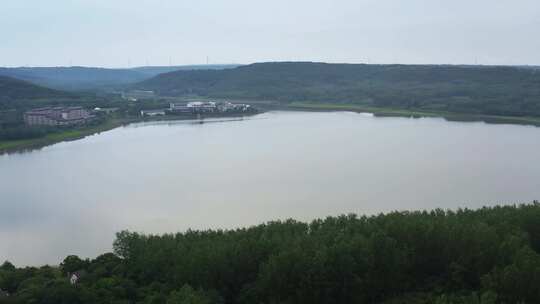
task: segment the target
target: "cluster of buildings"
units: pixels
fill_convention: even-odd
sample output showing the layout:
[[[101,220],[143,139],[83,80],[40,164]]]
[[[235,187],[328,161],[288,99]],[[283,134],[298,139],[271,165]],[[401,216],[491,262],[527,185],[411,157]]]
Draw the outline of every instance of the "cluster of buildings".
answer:
[[[33,126],[64,126],[84,124],[96,117],[87,110],[82,107],[77,106],[75,107],[48,107],[33,109],[24,113],[23,117],[26,125]]]
[[[189,114],[193,115],[202,114],[213,114],[242,113],[253,112],[256,110],[248,104],[235,104],[227,102],[194,101],[196,102],[180,103],[170,103],[170,107],[168,109],[146,110],[141,110],[141,116],[157,116],[169,114]]]
[[[226,112],[235,113],[248,112],[252,110],[251,106],[247,104],[235,104],[228,102],[215,102],[197,101],[195,102],[189,102],[185,104],[170,103],[169,111],[173,113],[191,113],[195,114],[204,113],[228,113]]]
[[[25,112],[23,116],[25,124],[29,126],[64,126],[83,125],[103,114],[110,114],[118,110],[117,108],[96,108],[92,111],[79,106],[64,107],[63,105],[56,107],[46,107],[33,109]],[[253,112],[257,111],[248,104],[235,104],[228,102],[195,101],[184,103],[170,103],[170,107],[166,109],[143,110],[140,112],[141,116],[159,116],[169,114],[175,114],[179,115],[184,114],[190,115],[211,114],[237,114]]]

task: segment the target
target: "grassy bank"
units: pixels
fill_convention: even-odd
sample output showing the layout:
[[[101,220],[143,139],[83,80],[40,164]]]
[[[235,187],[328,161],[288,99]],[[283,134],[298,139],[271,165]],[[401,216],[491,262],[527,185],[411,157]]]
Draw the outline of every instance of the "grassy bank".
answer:
[[[474,114],[467,114],[438,111],[422,111],[410,109],[383,108],[349,104],[330,104],[308,103],[293,102],[287,106],[287,109],[297,110],[320,111],[347,111],[372,113],[377,116],[400,117],[413,117],[417,118],[422,117],[441,117],[451,121],[482,121],[487,123],[504,124],[516,124],[540,126],[540,117],[527,117],[505,116]]]
[[[82,127],[49,134],[43,137],[39,138],[18,140],[0,141],[0,153],[19,151],[38,148],[64,141],[76,140],[91,135],[113,129],[122,125],[135,121],[134,119],[124,118],[111,118],[100,124],[95,126]]]

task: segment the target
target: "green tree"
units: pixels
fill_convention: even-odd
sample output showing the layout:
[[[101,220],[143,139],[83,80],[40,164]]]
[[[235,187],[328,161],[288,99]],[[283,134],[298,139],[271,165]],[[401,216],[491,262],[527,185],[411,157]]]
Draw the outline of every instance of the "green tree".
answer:
[[[166,304],[211,304],[211,299],[206,295],[202,291],[193,289],[191,286],[186,284],[181,288],[177,291],[172,292],[167,299]]]
[[[69,257],[68,255],[60,265],[61,268],[63,273],[66,274],[72,273],[86,268],[89,264],[88,260],[83,260],[78,257],[78,256],[74,255],[70,255]]]

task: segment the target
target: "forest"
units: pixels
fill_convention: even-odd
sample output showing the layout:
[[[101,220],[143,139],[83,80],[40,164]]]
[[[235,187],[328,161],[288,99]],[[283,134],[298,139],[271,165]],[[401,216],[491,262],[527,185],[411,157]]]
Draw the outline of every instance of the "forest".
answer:
[[[292,102],[302,102],[364,105],[374,107],[471,114],[523,116],[540,116],[540,74],[538,69],[506,66],[417,65],[332,64],[307,62],[275,62],[250,64],[232,69],[218,70],[177,71],[161,74],[135,85],[139,89],[153,90],[162,95],[171,96],[189,95],[237,99],[247,99],[280,101],[285,104]]]
[[[540,303],[540,202],[523,205],[511,205],[470,209],[399,212],[369,216],[345,215],[314,220],[308,223],[293,220],[275,221],[247,228],[224,230],[188,231],[174,234],[148,235],[123,230],[117,234],[112,253],[105,253],[93,259],[83,259],[73,255],[66,257],[59,266],[28,267],[18,268],[6,261],[0,268],[0,303],[164,303],[356,303],[415,304],[424,303],[449,304]],[[72,285],[69,279],[75,272],[80,279]]]

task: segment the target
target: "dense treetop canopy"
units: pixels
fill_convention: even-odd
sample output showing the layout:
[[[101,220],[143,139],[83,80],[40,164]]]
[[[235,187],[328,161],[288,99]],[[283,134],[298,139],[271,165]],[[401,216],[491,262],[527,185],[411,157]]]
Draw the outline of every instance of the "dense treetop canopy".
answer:
[[[291,220],[272,222],[244,229],[230,230],[189,231],[175,234],[147,235],[125,231],[118,233],[113,253],[106,253],[92,260],[85,260],[69,255],[59,267],[17,268],[7,262],[0,266],[0,289],[10,294],[0,298],[0,303],[365,303],[540,303],[540,203],[530,205],[483,208],[478,210],[398,212],[368,217],[351,215],[325,218],[306,223]],[[81,277],[74,286],[69,283],[69,276],[75,273]]]

